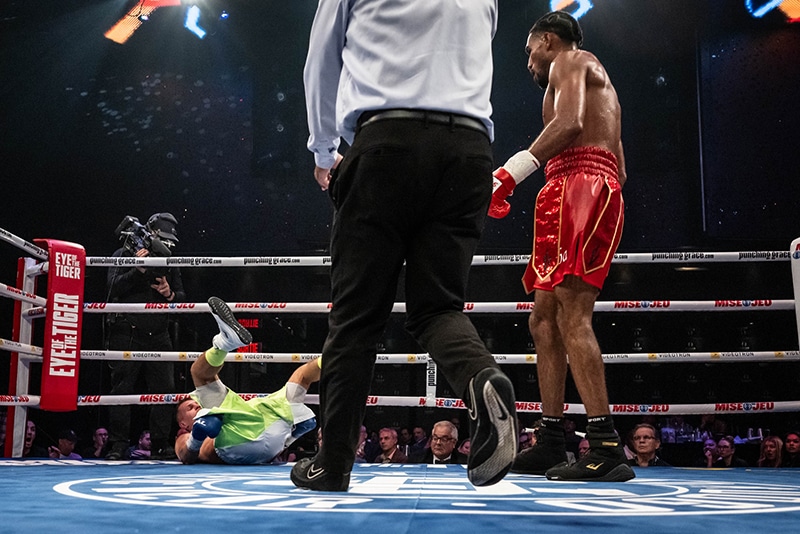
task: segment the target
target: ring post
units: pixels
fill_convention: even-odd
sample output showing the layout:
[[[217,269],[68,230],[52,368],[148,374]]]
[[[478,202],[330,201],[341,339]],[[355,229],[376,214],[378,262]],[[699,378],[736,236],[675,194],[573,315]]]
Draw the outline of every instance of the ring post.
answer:
[[[79,245],[62,241],[47,239],[36,240],[36,242],[47,246],[49,260],[47,298],[45,321],[40,409],[52,411],[73,411],[77,409],[78,389],[78,379],[85,272],[86,265],[84,248]]]

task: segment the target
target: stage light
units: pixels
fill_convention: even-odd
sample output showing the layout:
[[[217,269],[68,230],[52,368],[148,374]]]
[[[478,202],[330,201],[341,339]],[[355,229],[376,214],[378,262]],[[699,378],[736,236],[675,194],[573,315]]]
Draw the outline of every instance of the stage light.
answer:
[[[207,32],[197,24],[201,14],[199,6],[194,5],[187,10],[187,14],[184,25],[187,29],[196,35],[201,39],[203,39]]]
[[[225,20],[229,18],[229,15],[227,11],[223,10],[220,15],[220,19],[223,20]]]
[[[579,19],[594,7],[591,0],[550,0],[550,7],[551,11],[568,11],[575,19]],[[570,12],[567,8],[573,4],[577,4],[577,8]]]
[[[751,0],[745,0],[745,7],[753,18],[761,18],[776,9],[782,12],[787,18],[789,22],[800,22],[800,1],[796,0],[763,0],[759,1]]]

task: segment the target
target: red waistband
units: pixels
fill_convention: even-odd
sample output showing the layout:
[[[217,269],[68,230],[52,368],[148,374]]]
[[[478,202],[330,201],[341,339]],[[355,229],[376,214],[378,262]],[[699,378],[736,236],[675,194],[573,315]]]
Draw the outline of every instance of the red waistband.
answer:
[[[593,145],[568,148],[555,157],[549,160],[545,168],[547,180],[583,172],[592,174],[601,173],[617,179],[618,175],[616,155],[607,150]]]

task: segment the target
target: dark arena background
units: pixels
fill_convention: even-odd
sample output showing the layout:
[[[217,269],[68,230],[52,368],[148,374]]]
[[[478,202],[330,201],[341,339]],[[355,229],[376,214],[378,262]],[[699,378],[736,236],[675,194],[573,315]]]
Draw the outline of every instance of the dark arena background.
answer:
[[[498,164],[530,143],[541,128],[541,93],[526,70],[525,39],[534,20],[554,8],[580,15],[585,47],[606,66],[620,98],[628,179],[624,189],[626,221],[618,255],[650,254],[653,261],[616,261],[598,301],[632,312],[596,312],[593,324],[607,362],[606,375],[620,433],[647,419],[660,427],[679,427],[675,443],[662,442],[661,456],[676,467],[691,467],[703,451],[696,430],[712,417],[741,440],[736,453],[755,466],[762,436],[800,429],[800,410],[774,410],[776,404],[800,402],[800,369],[789,244],[800,235],[800,135],[800,2],[796,0],[499,0],[499,25],[494,42],[494,155]],[[0,174],[3,190],[0,228],[24,239],[50,238],[81,244],[89,257],[107,257],[121,245],[114,231],[126,215],[145,221],[154,212],[175,214],[180,240],[172,255],[183,257],[326,257],[333,206],[314,180],[301,78],[315,6],[314,0],[5,0],[0,3]],[[182,268],[188,302],[203,303],[213,294],[229,301],[279,304],[259,313],[236,312],[255,337],[252,352],[318,354],[328,330],[324,313],[284,313],[279,303],[329,302],[328,269],[321,267]],[[507,219],[488,219],[477,255],[519,259],[472,267],[468,301],[517,303],[517,313],[470,313],[486,345],[497,355],[536,354],[527,326],[529,302],[520,282],[532,237],[532,207],[544,175],[537,173],[515,190]],[[104,407],[82,405],[72,412],[26,411],[39,427],[38,443],[51,446],[61,428],[72,427],[86,446],[95,427],[108,424]],[[226,365],[222,379],[236,391],[257,393],[278,390],[296,364],[257,361]],[[367,428],[430,426],[438,420],[466,416],[460,409],[379,405],[367,408]],[[373,396],[426,396],[426,365],[380,364],[373,375]],[[176,350],[204,351],[216,329],[208,314],[174,314],[171,330]],[[519,398],[535,408],[520,412],[521,427],[534,425],[539,394],[535,364],[504,364]],[[110,372],[106,361],[88,360],[80,362],[80,394],[102,396],[110,391]],[[377,354],[416,354],[423,352],[403,329],[403,314],[393,314]],[[103,313],[83,315],[83,350],[105,349]],[[107,303],[106,268],[86,268],[85,303]],[[159,466],[200,486],[226,471],[153,465],[145,475],[158,475]],[[19,250],[0,242],[0,282],[14,288]],[[0,338],[11,339],[14,300],[0,299]],[[13,391],[9,352],[0,350],[0,397]],[[670,471],[668,478],[703,486],[712,473]],[[800,502],[791,473],[781,472],[782,502]],[[678,301],[711,301],[721,310],[697,312],[669,305]],[[187,362],[175,365],[178,393],[192,390]],[[64,481],[54,498],[62,506],[79,492]],[[734,261],[701,261],[705,253],[736,252]],[[28,531],[5,524],[11,504],[1,506],[0,532]],[[666,413],[671,405],[696,405],[702,408],[674,417]],[[33,364],[29,393],[39,396],[39,366]],[[436,520],[413,528],[471,528]],[[436,397],[459,397],[440,378]],[[134,409],[136,433],[146,424],[144,407]],[[585,519],[574,525],[609,530],[610,524]],[[20,461],[2,474],[29,476]],[[581,403],[573,384],[568,382],[567,403]],[[585,428],[585,416],[574,414],[578,430]],[[661,262],[661,252],[686,260]],[[751,355],[769,352],[776,357],[755,360]],[[747,488],[770,483],[762,475]],[[36,328],[33,344],[41,344],[41,328]],[[756,529],[732,522],[726,528]],[[106,477],[94,471],[86,479]]]

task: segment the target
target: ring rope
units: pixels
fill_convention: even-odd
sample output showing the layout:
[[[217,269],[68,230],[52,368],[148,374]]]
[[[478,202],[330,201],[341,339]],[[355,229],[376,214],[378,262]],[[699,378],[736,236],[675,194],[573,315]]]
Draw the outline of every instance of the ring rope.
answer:
[[[786,350],[784,351],[729,351],[707,352],[627,353],[602,354],[603,359],[606,364],[646,363],[688,363],[800,361],[800,350]],[[203,352],[170,351],[164,352],[148,351],[144,352],[104,350],[89,350],[81,349],[80,360],[115,361],[149,361],[190,362],[196,360]],[[225,363],[255,362],[278,363],[300,363],[310,361],[320,356],[320,353],[278,353],[236,352],[228,355],[225,359]],[[433,361],[427,353],[396,353],[394,354],[377,354],[376,364],[427,364]],[[42,348],[0,338],[0,350],[25,353],[35,360],[42,359]],[[536,353],[526,354],[503,354],[497,353],[492,355],[498,364],[536,364],[537,357]]]
[[[795,309],[794,299],[742,299],[735,300],[678,301],[670,300],[600,301],[595,303],[594,312],[629,312],[732,311],[791,311]],[[207,303],[109,303],[84,303],[84,313],[206,313],[211,311]],[[232,302],[228,304],[233,311],[241,313],[329,313],[332,305],[324,302],[295,303],[284,302]],[[513,313],[528,312],[534,309],[534,303],[530,301],[521,302],[468,302],[464,304],[464,313]],[[406,313],[406,304],[397,301],[392,308],[392,313]]]
[[[295,267],[329,267],[331,262],[330,256],[276,256],[244,257],[177,256],[173,257],[86,257],[86,266],[109,267]],[[664,252],[642,253],[616,253],[612,261],[617,264],[668,263],[752,262],[775,261],[787,261],[791,258],[789,251],[740,251],[736,252]],[[474,255],[471,264],[475,266],[486,265],[517,265],[529,262],[531,254],[510,254],[506,255]]]
[[[134,258],[85,258],[86,266],[179,266],[187,267],[292,266],[329,266],[331,257],[271,257],[216,258],[210,257]],[[647,301],[621,301],[596,303],[595,311],[711,311],[734,310],[794,310],[798,316],[798,330],[800,334],[800,313],[794,301],[800,302],[795,287],[795,300]],[[794,255],[789,251],[643,253],[639,254],[614,254],[614,263],[677,263],[786,261],[799,258],[800,247],[793,242]],[[686,414],[799,411],[800,401],[673,405],[667,404],[631,404],[611,405],[612,413],[629,414],[654,413]],[[760,361],[793,360],[800,358],[800,351],[757,352],[611,354],[602,356],[607,363],[714,361]],[[426,354],[378,354],[376,363],[427,363],[429,376],[425,396],[394,397],[369,396],[366,405],[425,407],[464,408],[463,400],[436,397],[436,365]],[[162,404],[175,403],[188,394],[149,394],[116,396],[102,395],[78,396],[78,405],[117,404]],[[145,359],[188,361],[202,353],[127,353],[120,351],[81,351],[81,357],[88,359]],[[239,312],[262,312],[325,313],[330,311],[330,303],[243,303],[253,307],[239,308]],[[12,287],[1,285],[0,295],[23,301],[27,319],[44,315],[47,300]],[[534,307],[532,302],[516,303],[466,303],[463,310],[468,313],[512,313],[529,311]],[[226,361],[247,361],[298,362],[318,355],[251,353],[234,353]],[[530,260],[530,255],[486,255],[473,257],[472,265],[517,265]],[[48,260],[48,252],[0,228],[0,238],[13,244],[44,260]],[[137,312],[208,312],[207,304],[180,303]],[[0,405],[40,406],[42,396],[26,395],[0,395]],[[96,303],[86,303],[83,311],[91,313],[114,313],[120,311],[145,306]],[[0,348],[25,353],[28,360],[41,359],[42,348],[17,343],[13,348],[0,338]],[[536,354],[498,355],[494,356],[498,363],[536,364]],[[48,273],[49,261],[35,265],[28,264],[26,272],[29,276]],[[520,401],[516,408],[521,412],[541,412],[541,403]],[[586,413],[582,404],[565,405],[565,413]],[[393,312],[405,312],[405,303],[395,303]],[[307,403],[318,403],[318,395],[308,395]],[[266,394],[242,394],[244,398],[260,397]],[[796,261],[791,261],[794,275]]]
[[[0,239],[14,245],[18,248],[26,251],[36,257],[43,260],[47,260],[49,255],[47,251],[34,244],[23,239],[0,227]]]
[[[743,362],[800,361],[800,350],[781,351],[700,352],[638,353],[603,354],[604,362],[610,364],[643,363],[693,363],[716,362]],[[114,351],[91,351],[81,350],[81,360],[107,360],[166,361],[184,362],[196,360],[203,352],[136,352]],[[242,352],[229,354],[224,361],[229,363],[243,362],[299,363],[313,360],[321,354],[273,353]],[[428,353],[408,354],[399,353],[395,354],[377,354],[376,364],[427,364],[433,361]],[[500,364],[536,364],[537,354],[493,354],[495,361]]]
[[[613,404],[609,406],[611,413],[617,415],[635,415],[648,414],[671,415],[691,415],[712,413],[727,414],[758,413],[780,413],[800,411],[800,401],[759,401],[751,402],[688,404],[651,403],[631,404]],[[176,404],[189,397],[188,392],[167,394],[99,395],[82,395],[78,397],[78,406],[141,405],[161,405]],[[425,396],[384,396],[370,395],[365,403],[369,406],[415,407],[430,407],[454,409],[467,409],[463,401],[457,398],[437,397],[431,400]],[[36,395],[0,395],[0,406],[37,406],[41,397]],[[541,402],[516,401],[516,412],[541,413]],[[586,414],[584,404],[564,404],[564,412],[568,414]],[[238,393],[244,399],[260,398],[269,395],[264,393]],[[319,405],[319,396],[310,393],[305,400],[306,404]]]
[[[39,306],[46,306],[47,300],[44,298],[21,290],[15,287],[0,283],[0,296],[6,296],[14,300],[16,300]]]

